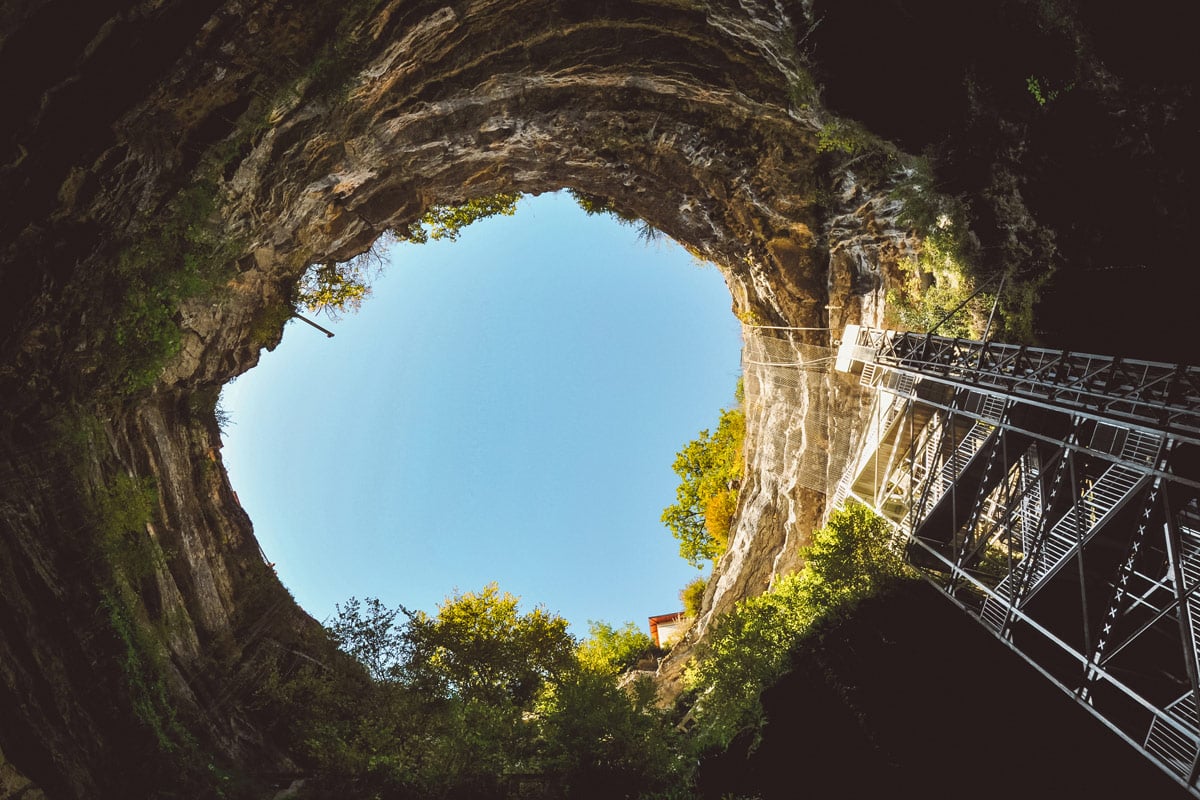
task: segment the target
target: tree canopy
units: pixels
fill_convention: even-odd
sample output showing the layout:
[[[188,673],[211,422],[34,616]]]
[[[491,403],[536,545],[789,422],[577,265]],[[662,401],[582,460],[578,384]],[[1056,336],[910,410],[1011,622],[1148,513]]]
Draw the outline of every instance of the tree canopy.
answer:
[[[756,730],[763,720],[759,695],[788,668],[790,652],[824,620],[836,617],[909,571],[889,542],[890,526],[862,505],[853,505],[832,514],[827,526],[813,533],[802,571],[778,580],[768,593],[742,602],[716,621],[685,674],[696,725],[686,736],[679,731],[677,711],[657,707],[653,682],[618,679],[649,648],[649,638],[632,624],[589,623],[589,638],[579,643],[568,631],[566,620],[539,607],[523,613],[518,599],[491,582],[480,590],[448,596],[433,614],[388,608],[375,599],[346,601],[326,629],[343,653],[320,662],[309,658],[274,676],[268,700],[280,704],[291,727],[279,733],[312,761],[317,796],[441,797],[504,798],[534,782],[536,796],[653,798],[687,797],[698,754],[713,746],[725,746],[739,731]]]
[[[687,584],[680,592],[680,599],[684,607],[684,612],[687,617],[692,618],[699,616],[705,591],[708,582],[706,578],[698,577]]]
[[[678,734],[654,704],[654,688],[647,682],[622,688],[617,677],[650,643],[630,622],[621,627],[591,622],[592,637],[580,644],[568,631],[566,621],[540,607],[522,613],[517,598],[491,584],[480,590],[448,596],[434,614],[387,608],[378,599],[346,600],[326,628],[341,653],[322,662],[308,659],[273,677],[265,701],[280,703],[292,727],[283,732],[314,765],[314,796],[498,799],[511,796],[522,780],[543,781],[558,797],[640,797],[688,781],[688,762],[680,756]]]
[[[420,244],[433,240],[456,241],[464,228],[477,221],[494,216],[514,216],[521,194],[501,194],[469,199],[461,204],[433,205],[419,218],[402,229],[387,230],[367,251],[347,261],[312,264],[299,282],[296,299],[297,305],[315,313],[324,313],[336,320],[342,313],[358,311],[363,301],[371,293],[371,283],[382,269],[384,261],[379,241],[386,245],[399,241],[406,241]]]
[[[370,294],[370,284],[382,270],[383,254],[373,245],[368,251],[345,262],[329,262],[312,264],[302,277],[297,289],[297,304],[314,313],[324,313],[332,319],[338,319],[343,313],[359,311],[362,303]]]
[[[729,529],[736,508],[739,488],[743,472],[743,445],[745,434],[745,418],[740,408],[722,410],[717,428],[712,434],[706,429],[679,451],[672,467],[682,480],[676,491],[676,503],[663,510],[662,521],[680,542],[680,555],[698,569],[704,561],[718,559],[726,548]]]
[[[356,659],[365,667],[372,678],[380,681],[397,679],[399,665],[403,662],[406,653],[404,628],[395,623],[404,608],[388,609],[378,598],[368,598],[363,602],[352,596],[343,604],[335,605],[337,613],[332,622],[326,624],[326,629],[339,649]]]
[[[464,228],[480,220],[494,216],[514,216],[521,194],[499,194],[471,199],[461,204],[441,205],[432,206],[417,220],[394,233],[399,239],[416,243],[445,239],[455,242]]]
[[[568,632],[567,621],[540,606],[525,614],[518,612],[519,598],[501,590],[492,582],[478,592],[458,593],[440,605],[435,616],[418,611],[410,617],[406,638],[410,651],[407,673],[410,680],[424,689],[446,697],[527,706],[547,680],[557,679],[573,665],[576,642]]]
[[[641,656],[652,649],[653,643],[649,635],[637,629],[633,622],[628,622],[619,628],[604,622],[589,621],[589,637],[578,646],[578,657],[582,663],[602,671],[607,670],[615,673],[634,667]]]

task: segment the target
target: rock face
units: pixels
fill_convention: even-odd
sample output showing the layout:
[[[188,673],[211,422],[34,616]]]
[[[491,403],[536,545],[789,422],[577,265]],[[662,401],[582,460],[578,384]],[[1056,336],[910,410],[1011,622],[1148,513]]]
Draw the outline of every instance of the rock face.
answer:
[[[3,554],[11,572],[3,588],[5,723],[0,748],[17,771],[53,796],[92,796],[122,788],[119,765],[154,743],[119,746],[104,731],[128,729],[171,741],[166,715],[129,713],[121,684],[141,667],[120,664],[125,619],[152,632],[170,696],[185,724],[223,762],[286,774],[286,756],[272,752],[248,707],[269,653],[316,635],[313,622],[292,604],[258,554],[251,528],[224,476],[211,411],[214,388],[255,364],[260,348],[277,343],[294,282],[311,262],[346,259],[430,206],[503,191],[539,192],[567,187],[608,198],[723,266],[738,314],[777,325],[824,327],[827,280],[816,189],[827,179],[815,143],[823,113],[808,102],[796,49],[804,12],[763,3],[618,3],[601,10],[570,3],[379,3],[366,10],[230,3],[94,8],[64,33],[53,27],[62,5],[46,1],[8,12],[0,25],[6,70],[31,61],[43,65],[10,103],[5,131],[4,295],[9,301],[0,378],[12,403]],[[784,496],[763,467],[755,527],[743,526],[739,548],[759,573],[734,568],[722,603],[762,588],[799,498]],[[90,558],[115,505],[132,505],[143,479],[157,487],[149,515],[118,535],[148,537],[159,557],[139,570],[123,563],[72,582],[70,561]],[[176,292],[153,276],[188,269],[175,251],[190,249],[231,265],[201,293]],[[144,299],[146,286],[176,302],[166,310],[181,334],[159,351],[129,354],[160,329],[142,322],[159,308]],[[84,405],[74,450],[50,421],[67,403]],[[87,691],[100,680],[112,696]]]
[[[292,774],[288,754],[274,751],[254,691],[282,658],[320,658],[320,628],[292,602],[263,559],[224,473],[212,408],[217,390],[278,342],[297,280],[308,265],[361,254],[384,230],[411,222],[428,207],[500,192],[573,189],[607,198],[720,265],[729,286],[734,314],[754,324],[798,328],[785,338],[795,352],[830,346],[829,327],[880,320],[886,274],[915,244],[887,192],[900,175],[897,150],[838,146],[807,66],[814,45],[828,49],[810,2],[650,0],[603,3],[386,0],[356,3],[215,0],[145,3],[30,0],[0,10],[0,74],[6,78],[0,121],[0,388],[6,401],[0,497],[0,785],[5,794],[39,790],[51,797],[140,796],[172,783],[169,753],[196,747],[212,756],[211,770],[233,766],[267,780]],[[794,394],[747,386],[760,438],[794,430],[794,448],[753,448],[738,523],[705,601],[709,614],[766,588],[773,574],[796,567],[796,546],[820,517],[823,497],[797,478],[796,464],[830,433],[808,413],[812,398],[851,391],[816,371]]]

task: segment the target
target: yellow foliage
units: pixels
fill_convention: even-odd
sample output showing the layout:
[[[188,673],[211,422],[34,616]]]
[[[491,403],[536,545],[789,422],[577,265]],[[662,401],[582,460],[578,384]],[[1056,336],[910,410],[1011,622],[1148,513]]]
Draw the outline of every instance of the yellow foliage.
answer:
[[[680,553],[691,565],[699,567],[701,561],[718,559],[724,551],[725,544],[743,468],[743,444],[745,436],[745,417],[740,408],[722,410],[717,430],[712,435],[706,430],[701,431],[699,437],[686,445],[677,455],[672,469],[683,479],[676,491],[677,503],[664,509],[662,520],[680,542]],[[710,504],[717,519],[709,524]]]
[[[733,517],[737,507],[738,495],[737,490],[725,490],[706,499],[704,510],[704,525],[706,530],[713,539],[719,543],[722,552],[726,549],[728,542],[728,537]]]
[[[701,608],[703,597],[707,585],[707,581],[704,577],[699,577],[687,584],[680,592],[680,598],[684,606],[684,612],[687,617],[694,618],[698,616]]]

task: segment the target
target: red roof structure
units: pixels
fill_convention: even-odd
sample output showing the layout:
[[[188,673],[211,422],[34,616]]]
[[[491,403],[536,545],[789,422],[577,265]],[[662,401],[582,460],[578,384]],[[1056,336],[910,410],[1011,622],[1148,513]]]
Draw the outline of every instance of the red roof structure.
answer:
[[[665,629],[663,639],[668,641],[672,634],[676,633],[680,622],[684,617],[684,612],[679,611],[673,613],[649,617],[649,625],[651,637],[655,646],[658,647],[664,646],[660,642],[660,625]]]

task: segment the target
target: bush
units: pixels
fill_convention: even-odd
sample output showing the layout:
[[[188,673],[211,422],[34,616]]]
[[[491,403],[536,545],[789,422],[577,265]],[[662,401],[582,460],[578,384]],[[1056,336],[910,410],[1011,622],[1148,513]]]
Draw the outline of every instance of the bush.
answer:
[[[578,798],[636,798],[650,792],[664,791],[686,780],[687,763],[679,758],[678,734],[654,703],[655,692],[653,683],[647,680],[638,681],[627,688],[618,687],[610,671],[582,665],[545,695],[537,710],[540,747],[539,759],[544,774],[553,775],[563,791],[555,796]]]
[[[676,491],[677,502],[663,510],[662,521],[680,542],[680,555],[697,568],[703,560],[716,560],[725,550],[728,534],[737,505],[738,490],[743,472],[743,447],[745,436],[745,417],[740,408],[722,410],[718,427],[711,436],[707,429],[700,432],[698,438],[688,443],[677,455],[672,467],[682,480]]]
[[[131,393],[153,385],[166,362],[180,350],[181,332],[176,318],[181,304],[190,298],[215,292],[229,275],[226,268],[238,248],[237,243],[224,238],[212,223],[219,201],[216,183],[202,180],[177,194],[158,218],[147,224],[142,235],[117,256],[114,283],[122,288],[114,309],[109,341],[105,342],[104,364],[118,390]]]
[[[707,579],[703,578],[696,578],[680,591],[680,597],[684,607],[685,615],[691,618],[699,616],[704,594],[707,584]]]
[[[981,338],[994,296],[983,293],[971,297],[978,289],[975,279],[970,276],[951,245],[937,238],[927,238],[918,257],[901,262],[900,268],[906,277],[901,287],[890,290],[887,295],[888,304],[898,315],[901,325],[907,329],[928,332],[936,326],[938,335],[968,338]]]
[[[738,603],[732,611],[719,619],[685,674],[685,684],[699,696],[694,712],[698,725],[698,744],[725,747],[740,730],[757,731],[763,720],[759,698],[762,691],[781,677],[790,662],[790,653],[817,622],[849,612],[861,599],[875,594],[912,571],[890,546],[891,526],[867,507],[856,503],[832,513],[827,525],[813,533],[812,544],[803,551],[805,566],[798,572],[779,579],[767,593]]]
[[[704,510],[704,524],[706,532],[716,543],[722,552],[728,547],[728,537],[738,501],[738,490],[728,489],[710,497],[705,501]]]
[[[589,637],[579,645],[577,652],[580,662],[598,670],[608,670],[614,673],[622,672],[635,666],[640,658],[654,647],[650,636],[636,628],[633,622],[627,622],[620,628],[615,628],[611,625],[603,622],[589,621]]]

